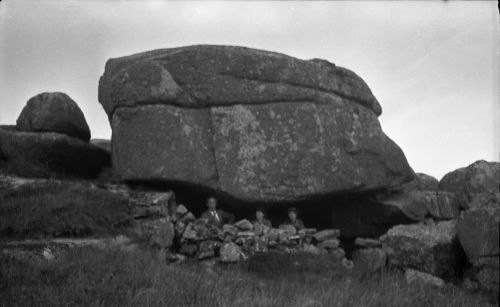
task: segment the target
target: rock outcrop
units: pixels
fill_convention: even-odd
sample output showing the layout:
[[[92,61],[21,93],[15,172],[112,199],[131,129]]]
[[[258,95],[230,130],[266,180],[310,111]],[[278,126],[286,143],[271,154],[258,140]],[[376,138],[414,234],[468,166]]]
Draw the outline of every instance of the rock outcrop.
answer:
[[[440,223],[404,225],[399,225],[392,228],[380,239],[387,254],[389,264],[401,268],[411,268],[425,272],[440,277],[452,277],[458,274],[461,266],[462,258],[462,254],[457,236],[456,221],[445,221]]]
[[[414,175],[416,175],[414,180],[405,184],[400,187],[400,189],[407,191],[437,191],[439,188],[439,181],[435,178],[429,175],[422,173],[417,173]]]
[[[0,126],[0,156],[4,157],[3,161],[0,161],[2,169],[9,173],[29,177],[65,177],[92,178],[98,175],[102,169],[111,165],[110,156],[108,152],[83,140],[60,133],[50,132],[27,132],[19,131],[13,126]]]
[[[181,182],[198,185],[224,192],[239,200],[272,202],[281,201],[292,201],[347,191],[364,191],[396,186],[412,179],[413,173],[400,149],[382,132],[377,117],[381,111],[379,104],[364,81],[351,71],[320,60],[301,60],[277,53],[240,47],[220,46],[191,46],[159,50],[109,60],[99,85],[99,100],[108,114],[113,132],[113,160],[116,173],[124,180]]]
[[[500,183],[500,162],[488,162],[481,159],[466,167],[458,169],[447,174],[442,178],[439,184],[439,189],[455,193],[462,208],[466,209],[499,208],[500,204],[500,193],[499,189]]]
[[[399,209],[408,217],[415,221],[420,221],[427,217],[431,217],[437,219],[457,219],[459,215],[460,206],[456,198],[454,193],[439,191],[406,191],[404,192],[400,192],[378,195],[378,201],[383,204],[393,206]]]
[[[17,119],[17,130],[28,132],[55,132],[78,138],[88,142],[90,139],[90,131],[86,121],[84,115],[76,103],[67,94],[59,92],[45,92],[30,98]]]
[[[468,273],[472,279],[478,282],[484,288],[498,291],[500,266],[499,237],[500,209],[486,209],[467,211],[463,212],[458,222],[458,235],[461,245],[465,251],[469,262],[472,266]]]

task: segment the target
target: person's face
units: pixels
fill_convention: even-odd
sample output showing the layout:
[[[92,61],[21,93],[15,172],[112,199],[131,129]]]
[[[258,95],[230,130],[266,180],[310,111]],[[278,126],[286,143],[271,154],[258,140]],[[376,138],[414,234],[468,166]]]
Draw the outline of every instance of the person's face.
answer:
[[[295,221],[297,217],[296,213],[294,211],[290,211],[288,214],[288,216],[291,221]]]
[[[209,198],[207,202],[207,205],[210,210],[215,210],[217,206],[217,202],[215,198]]]
[[[262,220],[264,217],[264,215],[262,211],[256,211],[256,216],[257,220]]]

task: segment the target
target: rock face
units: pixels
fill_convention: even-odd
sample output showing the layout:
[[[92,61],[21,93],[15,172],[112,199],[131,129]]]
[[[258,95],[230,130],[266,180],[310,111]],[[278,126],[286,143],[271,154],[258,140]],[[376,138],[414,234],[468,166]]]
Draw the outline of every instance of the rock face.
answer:
[[[460,242],[466,254],[469,261],[472,265],[472,269],[467,273],[483,287],[487,289],[498,291],[499,283],[500,257],[499,244],[499,237],[500,209],[484,209],[463,212],[458,222],[458,234]]]
[[[481,257],[496,256],[500,256],[499,247],[499,235],[500,209],[495,209],[493,210],[481,210],[467,211],[463,212],[458,222],[458,233],[460,242],[468,257],[470,259]]]
[[[500,193],[499,189],[500,183],[500,162],[488,162],[481,160],[475,162],[467,167],[458,169],[445,175],[439,183],[439,190],[454,192],[457,196],[460,204],[462,208],[467,209],[494,208],[499,208],[500,204]]]
[[[386,205],[391,205],[398,208],[413,220],[418,221],[430,216],[436,219],[456,219],[459,215],[460,206],[456,198],[454,193],[438,191],[410,191],[386,195],[381,195],[378,197],[378,201]]]
[[[219,46],[192,46],[180,48],[157,50],[108,61],[99,86],[99,100],[108,114],[113,132],[113,158],[115,171],[124,180],[147,180],[181,182],[199,185],[224,192],[239,200],[269,202],[302,200],[345,191],[366,191],[399,185],[413,178],[413,173],[399,147],[383,133],[377,118],[381,111],[379,104],[364,81],[351,71],[322,60],[301,60],[277,53],[239,47]]]
[[[4,156],[3,166],[8,172],[27,177],[44,177],[51,176],[78,177],[91,178],[97,176],[102,169],[110,166],[110,156],[108,152],[96,146],[90,144],[80,139],[68,136],[63,134],[50,132],[22,132],[18,131],[12,126],[0,126],[0,156]]]
[[[456,275],[461,261],[461,252],[457,236],[456,221],[447,221],[429,225],[420,224],[406,225],[401,225],[391,228],[388,233],[381,237],[381,241],[384,249],[387,252],[389,264],[403,268],[412,268],[441,277],[451,277]]]
[[[64,134],[78,138],[86,141],[90,141],[90,131],[86,121],[84,115],[76,103],[69,96],[64,93],[58,92],[46,92],[37,95],[28,100],[27,104],[23,109],[17,120],[17,128],[19,131],[34,132],[55,132]]]
[[[403,190],[410,191],[437,191],[439,188],[439,181],[435,178],[429,175],[422,173],[416,173],[415,180],[405,184],[401,187]]]

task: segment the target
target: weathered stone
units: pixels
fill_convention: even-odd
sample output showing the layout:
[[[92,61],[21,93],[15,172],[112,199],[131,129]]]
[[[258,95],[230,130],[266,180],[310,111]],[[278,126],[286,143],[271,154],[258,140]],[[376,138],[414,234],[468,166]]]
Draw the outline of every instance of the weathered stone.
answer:
[[[407,183],[397,188],[406,191],[437,191],[439,187],[439,181],[435,178],[429,175],[422,173],[418,173],[414,174],[416,175],[414,180]]]
[[[232,236],[236,236],[238,232],[238,228],[232,225],[226,224],[224,224],[222,230],[224,234],[228,234]]]
[[[233,243],[224,243],[221,247],[219,252],[220,254],[220,260],[223,262],[236,262],[240,260],[243,256],[243,254],[239,246]]]
[[[293,225],[289,224],[283,224],[279,226],[279,229],[283,230],[285,232],[289,235],[291,236],[296,235],[297,231],[297,230]]]
[[[466,211],[462,213],[457,225],[460,243],[469,259],[480,257],[498,256],[500,254],[499,243],[499,233],[500,209],[484,209],[480,210]]]
[[[418,191],[411,191],[409,192],[402,192],[386,194],[377,194],[377,200],[382,204],[394,206],[398,208],[411,219],[417,221],[421,220],[428,216],[431,216],[437,219],[458,219],[460,206],[453,193],[448,192]]]
[[[379,240],[368,238],[356,238],[355,241],[355,245],[360,246],[366,248],[374,248],[381,247],[381,243]]]
[[[178,215],[182,216],[188,213],[188,211],[186,207],[184,205],[180,204],[181,205],[178,205],[176,212]]]
[[[182,239],[187,240],[195,240],[198,238],[196,230],[194,229],[194,225],[193,223],[189,223],[185,228],[185,229],[182,235]]]
[[[17,119],[17,130],[28,132],[54,132],[63,134],[81,139],[87,142],[90,140],[90,131],[86,121],[84,115],[78,106],[69,96],[64,93],[56,92],[45,92],[30,98]]]
[[[268,226],[261,223],[258,223],[254,225],[254,231],[257,236],[262,236],[266,234],[270,231],[271,228]]]
[[[337,239],[328,239],[326,240],[322,241],[318,244],[318,248],[319,247],[327,249],[335,249],[339,247],[340,241]]]
[[[244,219],[235,223],[234,226],[240,229],[241,230],[245,231],[249,231],[253,230],[253,224],[249,221],[245,219]]]
[[[253,237],[255,236],[255,232],[251,231],[239,231],[237,234],[238,237]]]
[[[152,239],[155,244],[162,248],[168,248],[172,246],[175,235],[175,231],[173,223],[164,218],[162,219],[157,220],[155,232],[154,233]]]
[[[323,230],[319,231],[313,235],[314,238],[319,242],[320,242],[331,239],[335,239],[339,237],[340,235],[340,230],[336,229],[325,229],[327,230]]]
[[[345,258],[342,259],[342,264],[345,268],[349,269],[353,269],[354,267],[354,263],[352,261]]]
[[[345,258],[345,253],[344,249],[340,248],[337,248],[333,249],[327,250],[327,252],[333,259],[340,260]],[[320,251],[324,251],[325,249],[320,248]]]
[[[403,268],[413,268],[441,277],[450,277],[456,275],[459,266],[462,258],[457,236],[456,221],[446,221],[430,225],[417,224],[409,225],[400,225],[392,228],[383,236],[380,239],[387,254],[389,264],[395,266]]]
[[[413,269],[409,269],[405,270],[405,277],[406,281],[410,284],[414,283],[418,283],[437,287],[442,287],[446,284],[445,283],[442,279],[427,273],[418,271]]]
[[[200,242],[198,249],[198,259],[204,259],[212,257],[214,257],[216,253],[216,250],[220,248],[220,243],[216,241],[212,241],[208,240],[209,241],[204,241]]]
[[[109,153],[102,149],[79,139],[58,133],[48,132],[23,132],[17,131],[13,126],[0,126],[0,151],[4,161],[2,161],[9,173],[27,177],[80,177],[89,178],[96,177],[104,167],[110,167],[110,157]]]
[[[190,256],[194,256],[197,252],[197,245],[192,243],[185,243],[183,244],[182,244],[179,250],[179,253]]]
[[[380,248],[366,248],[362,249],[359,249],[353,252],[352,257],[352,261],[354,262],[355,266],[360,272],[367,273],[371,273],[379,270],[386,266],[387,259],[386,254],[384,250]]]
[[[473,266],[471,273],[474,279],[479,283],[482,288],[489,290],[496,291],[498,294],[499,288],[500,259],[497,255],[493,257],[483,257],[472,259],[471,262]]]
[[[441,180],[438,189],[455,193],[462,208],[467,209],[499,208],[500,204],[500,193],[499,189],[500,181],[500,162],[488,162],[480,160],[475,162],[467,167],[458,169],[445,175]]]
[[[413,178],[413,173],[400,149],[382,131],[376,116],[381,113],[378,103],[365,83],[353,73],[325,61],[305,61],[275,53],[238,47],[218,46],[192,46],[180,48],[160,50],[109,60],[99,86],[99,99],[109,116],[113,132],[113,158],[115,171],[123,180],[158,180],[180,182],[203,186],[224,192],[239,200],[260,202],[293,201],[345,191],[365,191],[397,186]]]
[[[312,244],[305,243],[302,247],[302,251],[309,253],[316,254],[320,254],[323,250]]]

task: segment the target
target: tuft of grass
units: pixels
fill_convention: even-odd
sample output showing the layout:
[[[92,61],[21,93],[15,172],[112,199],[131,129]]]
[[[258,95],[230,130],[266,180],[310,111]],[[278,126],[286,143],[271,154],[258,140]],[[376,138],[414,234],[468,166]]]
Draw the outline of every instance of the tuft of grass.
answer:
[[[50,261],[36,259],[20,260],[0,254],[0,306],[7,306],[205,306],[404,306],[496,306],[498,302],[490,301],[486,298],[452,286],[440,289],[421,285],[407,285],[401,273],[386,271],[377,278],[363,281],[351,277],[337,278],[327,271],[313,274],[316,278],[305,280],[290,275],[268,279],[260,277],[240,266],[214,266],[209,269],[198,263],[191,263],[180,265],[167,265],[158,261],[152,252],[144,250],[127,253],[116,250],[101,250],[90,248],[80,248],[66,251],[57,259]]]
[[[15,189],[0,191],[0,238],[26,238],[100,235],[113,233],[123,226],[129,225],[131,221],[127,199],[107,191],[92,188],[76,183],[49,183],[42,185],[25,186]]]
[[[275,251],[271,252],[256,254],[248,259],[248,261],[244,264],[244,268],[249,272],[254,273],[262,277],[275,279],[286,278],[306,278],[310,275],[327,275],[331,277],[339,277],[351,274],[350,270],[342,266],[341,261],[330,254],[321,254],[317,255],[304,252],[287,253]]]

